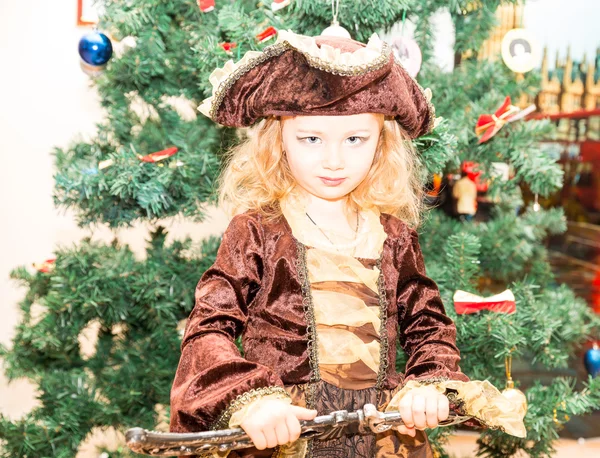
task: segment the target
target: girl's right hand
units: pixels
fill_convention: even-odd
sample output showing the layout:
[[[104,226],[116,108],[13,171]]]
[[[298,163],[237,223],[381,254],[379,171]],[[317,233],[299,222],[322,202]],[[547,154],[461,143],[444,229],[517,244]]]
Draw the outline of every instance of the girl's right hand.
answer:
[[[301,429],[299,420],[311,420],[316,417],[317,411],[295,406],[283,401],[275,399],[266,399],[258,402],[240,425],[248,435],[258,450],[262,450],[266,448],[273,448],[278,445],[282,445],[296,441],[300,437]]]

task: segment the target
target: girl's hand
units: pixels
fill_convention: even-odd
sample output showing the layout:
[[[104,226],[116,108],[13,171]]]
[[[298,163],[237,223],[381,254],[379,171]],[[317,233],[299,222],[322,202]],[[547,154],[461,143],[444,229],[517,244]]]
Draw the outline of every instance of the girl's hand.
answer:
[[[449,403],[446,396],[432,389],[425,387],[410,390],[401,400],[399,406],[399,410],[404,424],[395,428],[402,434],[407,434],[413,437],[416,435],[416,429],[422,430],[426,428],[433,428],[437,426],[439,421],[447,420],[449,413]]]
[[[278,445],[282,445],[296,441],[300,437],[301,429],[299,420],[311,420],[316,417],[317,411],[291,405],[286,402],[275,399],[267,399],[258,402],[240,425],[248,435],[258,450],[262,450],[266,448],[272,448]]]

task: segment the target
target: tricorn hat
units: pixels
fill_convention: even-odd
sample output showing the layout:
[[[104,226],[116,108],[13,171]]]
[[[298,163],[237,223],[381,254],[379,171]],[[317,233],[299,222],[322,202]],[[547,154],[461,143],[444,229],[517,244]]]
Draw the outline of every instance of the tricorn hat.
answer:
[[[221,68],[214,70],[210,76],[213,92],[212,96],[202,102],[198,110],[220,125],[235,127],[246,127],[267,116],[318,115],[348,115],[368,112],[381,113],[394,118],[412,139],[427,133],[433,128],[435,116],[434,106],[430,103],[431,91],[425,90],[412,78],[395,58],[390,46],[374,33],[366,44],[347,38],[328,36],[309,37],[281,30],[275,43],[259,51],[249,51],[235,64],[231,59]]]

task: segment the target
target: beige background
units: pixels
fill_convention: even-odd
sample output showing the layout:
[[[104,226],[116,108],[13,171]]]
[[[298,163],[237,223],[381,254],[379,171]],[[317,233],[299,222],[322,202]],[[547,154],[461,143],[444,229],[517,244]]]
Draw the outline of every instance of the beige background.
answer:
[[[52,198],[54,165],[51,153],[54,146],[66,146],[78,135],[94,135],[95,123],[104,118],[97,95],[90,83],[90,79],[80,70],[77,43],[87,29],[76,26],[76,0],[70,0],[0,0],[0,214],[2,219],[0,245],[0,343],[10,345],[18,319],[17,304],[26,291],[9,278],[10,271],[16,267],[51,258],[57,246],[74,244],[89,234],[95,239],[109,241],[113,235],[107,227],[81,229],[76,226],[72,213],[54,209]],[[24,379],[8,384],[0,368],[0,413],[15,419],[30,410],[35,403],[33,386]],[[191,224],[174,220],[162,222],[170,229],[170,239],[189,235],[198,240],[211,233],[219,233],[226,227],[227,219],[223,213],[213,209],[210,220],[203,224]],[[119,238],[141,256],[149,226],[139,225],[132,229],[118,231]],[[98,456],[92,452],[85,456]]]

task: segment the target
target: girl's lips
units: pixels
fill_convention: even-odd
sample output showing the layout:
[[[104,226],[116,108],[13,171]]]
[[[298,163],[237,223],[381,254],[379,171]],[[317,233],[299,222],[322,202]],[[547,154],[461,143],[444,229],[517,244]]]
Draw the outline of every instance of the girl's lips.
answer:
[[[323,177],[319,177],[325,185],[330,186],[336,186],[342,183],[345,179],[345,178],[334,179],[330,179]]]

